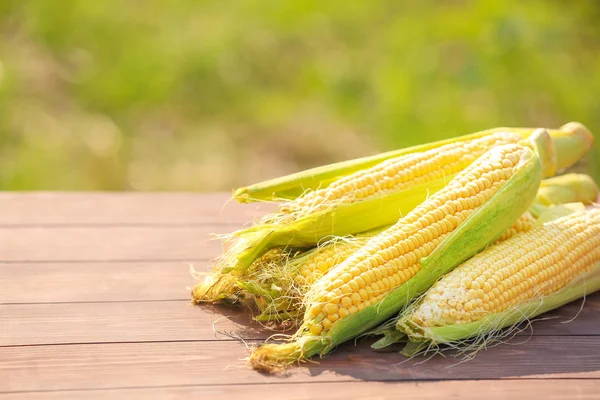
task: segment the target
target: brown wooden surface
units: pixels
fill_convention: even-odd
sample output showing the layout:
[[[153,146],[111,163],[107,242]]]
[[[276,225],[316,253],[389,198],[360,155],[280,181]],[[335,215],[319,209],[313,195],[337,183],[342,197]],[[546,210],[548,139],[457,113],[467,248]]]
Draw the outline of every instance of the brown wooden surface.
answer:
[[[598,398],[600,383],[600,294],[589,296],[583,306],[580,300],[553,312],[505,344],[483,351],[468,363],[451,356],[405,360],[396,351],[374,352],[369,349],[370,339],[344,345],[324,359],[298,367],[285,376],[267,376],[250,370],[243,359],[248,355],[247,347],[255,346],[272,333],[251,322],[245,311],[223,307],[193,307],[188,300],[188,286],[194,284],[189,272],[191,263],[197,270],[207,270],[210,260],[219,253],[222,245],[209,234],[230,232],[274,207],[268,204],[254,205],[225,204],[228,194],[129,194],[45,193],[15,194],[0,194],[0,399],[159,398],[177,397],[210,399],[282,397],[292,399],[326,397],[333,398],[438,398],[491,399],[544,397],[550,399]]]

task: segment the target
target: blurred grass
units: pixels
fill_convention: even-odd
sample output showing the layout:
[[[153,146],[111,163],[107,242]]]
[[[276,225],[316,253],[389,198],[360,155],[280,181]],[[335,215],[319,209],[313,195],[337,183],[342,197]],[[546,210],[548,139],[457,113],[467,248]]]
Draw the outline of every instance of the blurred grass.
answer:
[[[573,119],[585,123],[600,138],[600,3],[593,1],[440,1],[322,2],[303,0],[281,2],[245,0],[226,5],[219,1],[143,1],[32,0],[0,2],[0,188],[7,190],[50,189],[107,190],[223,190],[316,165],[498,126],[558,126]],[[588,159],[596,177],[600,179],[600,139]]]

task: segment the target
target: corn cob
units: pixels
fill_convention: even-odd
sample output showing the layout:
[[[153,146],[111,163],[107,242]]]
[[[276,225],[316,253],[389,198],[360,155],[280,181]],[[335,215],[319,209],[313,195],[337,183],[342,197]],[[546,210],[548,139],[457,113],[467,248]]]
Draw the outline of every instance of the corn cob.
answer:
[[[501,132],[511,132],[519,134],[523,138],[527,137],[535,130],[531,128],[506,128],[502,127],[487,130],[459,137],[392,151],[370,156],[323,166],[262,182],[235,190],[233,198],[242,203],[265,200],[292,200],[303,195],[307,191],[312,191],[328,187],[332,183],[344,177],[365,169],[370,168],[384,161],[414,153],[418,153],[438,148],[449,144],[468,141]],[[576,163],[591,145],[591,137],[584,126],[578,123],[571,122],[556,130],[549,130],[557,148],[565,149],[558,155],[557,164],[559,169],[564,169]],[[573,140],[575,136],[578,140]]]
[[[406,334],[411,342],[404,353],[411,354],[426,345],[453,342],[474,337],[485,341],[487,335],[500,329],[521,322],[600,289],[600,208],[595,207],[580,211],[540,226],[527,233],[520,234],[500,244],[490,247],[461,265],[438,281],[420,300],[402,313],[396,325],[398,329]]]
[[[261,313],[255,319],[259,321],[277,321],[300,317],[303,310],[301,299],[315,281],[334,267],[342,262],[368,242],[370,238],[380,231],[353,237],[335,238],[316,248],[294,257],[288,259],[284,256],[269,263],[255,263],[247,278],[237,283],[254,298]],[[596,200],[598,196],[598,188],[590,176],[578,174],[570,174],[543,180],[534,203],[515,223],[497,239],[496,243],[503,241],[519,233],[532,230],[539,216],[548,210],[548,206],[561,203],[574,203],[581,202],[588,204]],[[552,212],[553,218],[573,211],[572,206],[564,209],[553,208]]]
[[[508,239],[521,232],[525,232],[530,230],[534,227],[536,220],[529,210],[524,213],[524,214],[519,217],[517,221],[496,240],[496,244],[502,242]]]
[[[337,345],[361,334],[390,317],[412,298],[432,285],[438,277],[472,256],[497,238],[525,212],[535,197],[543,172],[552,170],[551,164],[556,162],[547,130],[537,130],[528,143],[499,146],[487,152],[441,190],[385,231],[371,239],[367,244],[316,282],[305,296],[306,308],[304,322],[290,343],[264,345],[253,352],[250,359],[254,369],[273,371],[317,354],[325,354]]]
[[[439,179],[451,177],[465,168],[486,151],[495,146],[518,142],[523,138],[513,133],[499,132],[468,141],[452,143],[428,151],[410,154],[385,161],[372,167],[355,173],[334,182],[326,188],[310,192],[295,200],[281,205],[281,211],[285,214],[295,214],[302,216],[323,210],[334,204],[343,203],[350,203],[388,192],[404,190]]]

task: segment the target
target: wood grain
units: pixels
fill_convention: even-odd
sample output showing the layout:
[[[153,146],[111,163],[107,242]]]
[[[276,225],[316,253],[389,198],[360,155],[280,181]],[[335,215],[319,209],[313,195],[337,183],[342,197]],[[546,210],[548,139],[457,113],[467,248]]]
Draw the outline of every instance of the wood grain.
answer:
[[[453,357],[436,357],[428,361],[421,356],[408,361],[396,353],[375,353],[364,344],[355,347],[351,344],[344,345],[325,359],[317,363],[312,362],[291,370],[288,376],[267,376],[251,370],[243,359],[248,353],[243,343],[232,341],[198,342],[132,343],[11,347],[0,348],[0,392],[46,390],[89,389],[120,387],[171,386],[177,385],[230,384],[336,381],[340,380],[375,380],[384,381],[524,378],[589,378],[600,379],[600,360],[597,355],[600,342],[599,337],[572,337],[566,340],[560,337],[533,337],[524,345],[503,345],[481,352],[473,361],[461,363]]]
[[[190,264],[199,270],[207,270],[211,262],[191,260],[188,262],[129,262],[125,263],[95,262],[45,263],[0,263],[0,304],[13,303],[83,302],[88,301],[138,301],[188,299],[190,294],[186,287],[193,285],[194,281],[189,271]]]
[[[38,192],[25,194],[19,193],[0,193],[0,225],[68,225],[72,226],[77,225],[144,225],[148,224],[173,225],[207,224],[228,223],[243,224],[274,209],[274,205],[265,203],[241,204],[229,200],[230,193],[195,194],[189,193],[68,193]]]
[[[34,227],[0,228],[0,262],[94,261],[117,261],[206,260],[217,256],[222,250],[220,241],[212,239],[212,233],[224,233],[229,230],[213,226],[208,225],[196,227],[97,227],[92,228],[82,227]]]
[[[545,400],[588,400],[597,399],[600,380],[590,379],[572,379],[568,381],[552,379],[541,379],[537,380],[476,380],[442,381],[386,382],[349,382],[345,381],[327,382],[308,382],[291,385],[283,384],[221,385],[144,388],[42,392],[27,392],[0,395],[0,400],[78,400],[84,397],[88,400],[115,398],[125,398],[131,400],[171,399],[176,398],[211,400],[221,400],[225,398],[254,400],[277,399],[295,400],[315,398],[325,396],[329,400],[365,399],[392,400],[403,398],[414,400],[441,399],[481,400],[483,395],[486,400],[531,399],[539,399],[543,388]]]
[[[190,261],[104,262],[90,262],[0,263],[0,304],[66,302],[102,302],[174,300],[188,300],[188,289],[195,282],[190,273],[190,266],[199,271],[208,271],[211,267],[211,260],[191,260]],[[544,315],[543,318],[559,317],[560,321],[552,321],[537,324],[538,330],[548,326],[553,330],[557,329],[560,334],[567,332],[575,334],[598,334],[600,324],[596,321],[600,308],[600,292],[587,297],[582,308],[581,299]],[[558,323],[576,317],[574,324],[558,324]],[[583,321],[589,321],[593,324],[578,325]]]
[[[265,339],[272,334],[256,323],[251,322],[246,310],[241,308],[209,307],[200,308],[192,305],[188,300],[178,301],[87,303],[0,305],[0,346],[83,343],[137,342],[142,341],[174,341],[231,340],[232,336],[247,339]]]

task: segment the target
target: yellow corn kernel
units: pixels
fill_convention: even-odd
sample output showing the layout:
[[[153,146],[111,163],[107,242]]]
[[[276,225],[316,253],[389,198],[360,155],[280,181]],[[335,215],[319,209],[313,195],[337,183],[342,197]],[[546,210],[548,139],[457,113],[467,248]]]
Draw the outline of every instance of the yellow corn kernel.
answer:
[[[332,268],[342,262],[348,257],[365,244],[371,237],[362,237],[358,236],[349,240],[334,240],[312,251],[308,259],[304,256],[297,260],[292,260],[293,263],[301,263],[300,274],[294,278],[296,284],[302,288],[307,288]],[[359,274],[355,271],[349,271],[350,278]],[[349,283],[352,280],[348,279]]]
[[[532,212],[527,211],[517,220],[513,226],[506,231],[497,239],[496,243],[502,242],[514,236],[519,233],[526,232],[530,230],[535,226],[536,220],[531,213]]]

